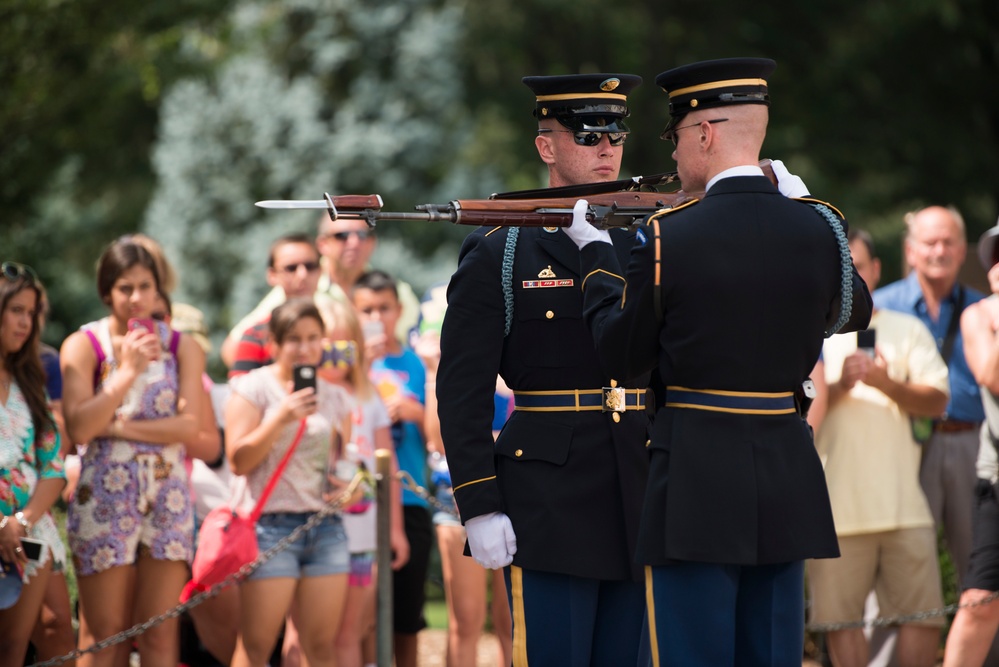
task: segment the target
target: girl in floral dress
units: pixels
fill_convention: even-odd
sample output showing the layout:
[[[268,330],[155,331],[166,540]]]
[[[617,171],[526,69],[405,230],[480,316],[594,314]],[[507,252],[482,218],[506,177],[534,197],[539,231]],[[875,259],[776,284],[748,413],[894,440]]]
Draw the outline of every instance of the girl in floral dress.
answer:
[[[65,341],[61,353],[64,386],[63,405],[67,431],[74,441],[90,443],[83,457],[79,485],[70,507],[67,527],[78,577],[81,612],[80,649],[130,627],[134,621],[155,617],[175,605],[187,577],[193,542],[193,516],[185,466],[185,442],[193,441],[198,432],[204,352],[191,337],[172,331],[161,321],[130,329],[129,322],[134,318],[150,320],[159,290],[157,266],[149,251],[126,236],[111,244],[98,262],[98,291],[110,310],[108,317],[84,326]],[[139,635],[137,642],[142,665],[175,667],[178,661],[177,620],[173,618]],[[114,664],[113,648],[81,657],[81,667]]]
[[[44,388],[45,378],[38,352],[40,330],[41,288],[31,268],[11,262],[4,262],[0,267],[0,421],[0,559],[17,565],[23,573],[23,587],[16,605],[0,611],[0,667],[23,665],[29,637],[40,610],[47,583],[53,568],[62,568],[65,562],[65,549],[49,510],[59,496],[65,481],[59,450],[60,443],[55,424],[48,410]],[[29,560],[21,542],[24,537],[44,542],[39,560]]]

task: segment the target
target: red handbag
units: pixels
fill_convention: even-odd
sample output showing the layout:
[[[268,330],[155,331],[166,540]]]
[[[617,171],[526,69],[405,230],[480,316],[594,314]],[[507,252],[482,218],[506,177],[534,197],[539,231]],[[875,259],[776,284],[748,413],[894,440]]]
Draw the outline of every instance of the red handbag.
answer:
[[[251,512],[240,510],[229,504],[216,507],[207,514],[199,530],[197,548],[192,565],[192,578],[181,591],[180,602],[184,603],[192,596],[209,589],[257,558],[258,548],[255,526],[267,501],[304,433],[306,422],[302,420],[292,444],[273,473]]]

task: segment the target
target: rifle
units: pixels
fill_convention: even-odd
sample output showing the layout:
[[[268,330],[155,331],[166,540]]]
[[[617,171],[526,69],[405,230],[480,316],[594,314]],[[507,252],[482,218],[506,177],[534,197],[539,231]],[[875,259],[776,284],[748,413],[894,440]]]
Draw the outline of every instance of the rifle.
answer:
[[[628,227],[639,223],[648,216],[664,208],[672,208],[700,197],[704,193],[687,193],[681,190],[666,192],[642,189],[676,180],[676,172],[646,177],[565,187],[494,194],[488,199],[453,200],[446,204],[423,204],[415,206],[417,213],[382,212],[383,201],[379,195],[325,195],[323,200],[272,200],[256,202],[259,207],[277,209],[327,209],[331,219],[362,219],[372,228],[381,220],[405,221],[412,220],[470,225],[548,227],[569,227],[572,222],[574,205],[580,198],[588,201],[587,221],[599,229]],[[768,159],[759,162],[765,173],[776,186],[776,179]]]

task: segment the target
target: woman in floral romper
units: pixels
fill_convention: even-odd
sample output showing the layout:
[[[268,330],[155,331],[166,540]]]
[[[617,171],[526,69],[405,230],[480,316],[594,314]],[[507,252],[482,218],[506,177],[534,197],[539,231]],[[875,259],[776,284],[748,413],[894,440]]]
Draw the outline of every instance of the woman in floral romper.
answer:
[[[198,428],[204,353],[192,338],[172,331],[161,321],[135,328],[128,326],[132,318],[150,318],[159,288],[157,266],[148,251],[128,237],[121,238],[104,252],[98,264],[98,289],[111,314],[71,335],[62,346],[66,430],[74,442],[88,442],[77,491],[69,509],[68,531],[78,578],[81,609],[80,649],[127,628],[137,619],[144,620],[160,614],[175,605],[187,577],[193,539],[192,507],[185,468],[185,442],[193,440]],[[139,657],[144,666],[174,666],[178,663],[177,620],[171,619],[138,636]],[[113,664],[113,648],[80,658],[81,667]]]

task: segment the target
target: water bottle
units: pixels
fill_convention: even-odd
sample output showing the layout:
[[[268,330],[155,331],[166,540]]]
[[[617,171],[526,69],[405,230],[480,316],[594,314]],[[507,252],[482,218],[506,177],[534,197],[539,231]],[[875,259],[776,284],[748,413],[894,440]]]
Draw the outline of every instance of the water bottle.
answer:
[[[357,472],[359,459],[359,450],[357,444],[349,441],[344,447],[344,456],[336,461],[335,468],[335,476],[340,480],[348,483],[353,479]]]
[[[451,487],[451,479],[447,462],[446,457],[438,452],[429,452],[427,459],[427,464],[431,471],[431,483],[437,487]]]
[[[350,441],[344,447],[344,456],[336,461],[335,476],[345,484],[349,484],[358,472],[361,463],[358,445]],[[346,512],[353,514],[363,513],[370,507],[373,501],[373,496],[367,486],[362,483],[360,489],[363,493],[355,504],[345,508]]]

